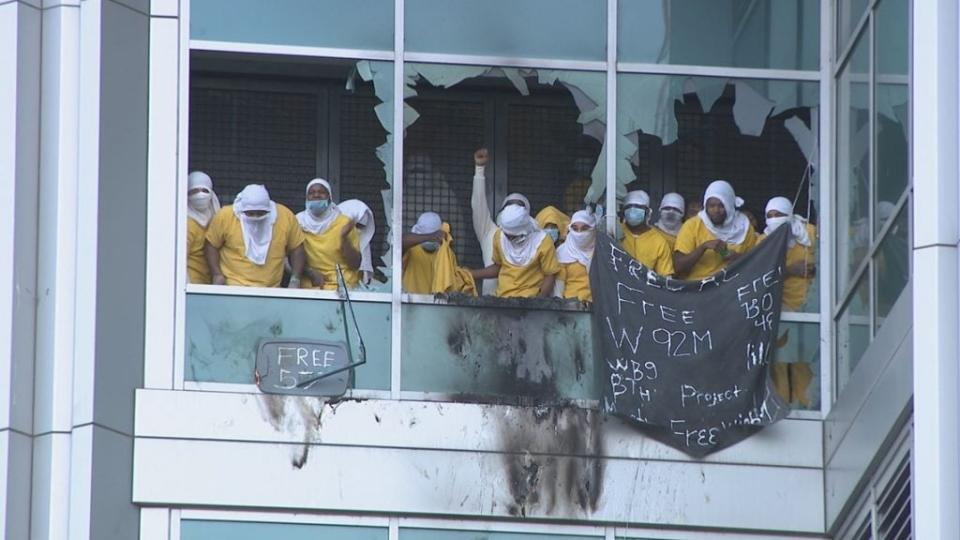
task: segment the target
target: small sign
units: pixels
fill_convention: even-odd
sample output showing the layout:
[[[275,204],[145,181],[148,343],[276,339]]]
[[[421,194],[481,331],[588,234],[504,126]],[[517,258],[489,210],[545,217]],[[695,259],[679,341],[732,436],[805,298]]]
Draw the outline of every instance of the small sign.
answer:
[[[312,396],[343,396],[351,379],[352,368],[346,346],[341,342],[332,342],[302,339],[272,339],[260,341],[256,365],[256,383],[263,393]]]

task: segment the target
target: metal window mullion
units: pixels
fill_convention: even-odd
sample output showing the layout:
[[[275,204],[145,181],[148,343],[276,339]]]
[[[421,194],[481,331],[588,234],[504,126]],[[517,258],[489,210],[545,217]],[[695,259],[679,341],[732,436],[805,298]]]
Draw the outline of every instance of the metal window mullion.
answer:
[[[846,44],[844,46],[842,53],[838,56],[834,74],[835,77],[843,68],[850,56],[865,25],[870,17],[871,11],[869,6],[865,10],[857,24],[852,30]]]
[[[404,0],[394,0],[394,32],[393,101],[392,195],[391,238],[391,263],[393,270],[391,274],[391,377],[390,390],[392,399],[399,399],[402,386],[402,307],[401,303],[402,287],[402,221],[403,177],[404,107]]]
[[[869,160],[870,168],[868,178],[868,224],[870,243],[870,248],[867,256],[869,272],[869,305],[868,303],[871,341],[875,336],[876,328],[876,278],[875,266],[873,262],[873,256],[878,244],[875,226],[875,221],[877,216],[875,196],[876,192],[877,165],[876,142],[876,98],[875,94],[876,84],[876,30],[873,17],[873,11],[869,8],[866,15],[869,21],[867,33],[869,49],[868,71],[869,75],[868,107]],[[896,218],[892,215],[891,220]]]
[[[607,0],[607,34],[606,109],[605,154],[606,196],[604,201],[606,216],[606,232],[612,235],[615,227],[616,205],[617,168],[616,164],[618,139],[617,134],[617,63],[618,41],[618,0]]]
[[[185,193],[187,184],[189,140],[190,66],[190,15],[189,2],[181,1],[178,20],[179,57],[178,74],[178,135],[177,194]],[[182,390],[184,386],[186,353],[185,349],[186,319],[186,296],[187,280],[185,258],[182,264],[178,264],[176,285],[173,368],[173,390]],[[187,237],[186,224],[187,202],[185,197],[177,196],[177,249],[179,254],[185,254]],[[176,526],[177,535],[179,535],[179,511],[174,511],[171,518]]]
[[[493,118],[492,145],[490,149],[493,156],[493,178],[492,186],[488,184],[487,191],[493,195],[493,201],[490,207],[493,211],[494,222],[499,217],[500,205],[510,191],[509,185],[510,177],[508,173],[510,157],[508,151],[507,136],[509,117],[509,105],[498,93],[493,96],[485,96],[485,110],[488,106],[494,111]]]
[[[819,210],[821,218],[819,225],[820,249],[820,268],[828,271],[820,271],[820,303],[821,413],[825,419],[832,405],[833,385],[836,380],[834,359],[835,327],[831,314],[836,297],[833,268],[835,241],[834,228],[836,224],[833,192],[835,185],[835,165],[836,155],[833,145],[836,138],[835,104],[836,80],[833,75],[833,56],[834,16],[831,8],[832,0],[820,0],[821,22],[820,49],[820,77],[819,146]]]
[[[726,66],[715,66],[684,64],[666,64],[635,62],[617,62],[615,70],[622,73],[685,76],[700,76],[744,79],[808,81],[812,82],[820,79],[822,74],[818,71],[762,68],[750,68]]]

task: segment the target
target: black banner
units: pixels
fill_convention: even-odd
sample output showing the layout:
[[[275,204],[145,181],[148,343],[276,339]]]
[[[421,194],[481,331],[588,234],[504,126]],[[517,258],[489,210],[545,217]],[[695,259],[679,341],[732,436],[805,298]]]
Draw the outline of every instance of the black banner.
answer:
[[[692,456],[701,457],[741,441],[763,427],[784,418],[790,410],[775,393],[769,375],[769,364],[776,341],[781,305],[788,227],[782,227],[723,271],[701,281],[683,281],[661,277],[640,264],[599,230],[590,275],[593,298],[593,334],[602,378],[604,411],[628,419],[646,434]]]

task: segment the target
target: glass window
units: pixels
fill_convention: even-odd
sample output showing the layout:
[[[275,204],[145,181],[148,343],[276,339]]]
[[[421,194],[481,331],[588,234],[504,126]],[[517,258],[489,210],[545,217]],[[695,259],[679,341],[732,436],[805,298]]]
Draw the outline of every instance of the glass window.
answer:
[[[837,90],[837,210],[837,295],[843,295],[850,283],[850,279],[868,251],[871,239],[869,222],[870,144],[869,121],[869,47],[868,32],[864,32],[860,37],[839,79]]]
[[[836,371],[838,393],[843,389],[871,340],[870,313],[869,309],[870,299],[869,275],[864,273],[853,292],[848,303],[837,320],[836,337],[837,373]]]
[[[190,38],[197,40],[203,40],[355,49],[392,51],[394,47],[394,0],[190,0]]]
[[[390,291],[390,246],[392,166],[392,91],[393,63],[387,62],[323,59],[293,60],[264,55],[217,54],[194,52],[191,61],[189,170],[207,172],[222,206],[233,204],[236,195],[248,184],[263,184],[274,202],[295,214],[305,212],[306,187],[313,178],[324,178],[331,184],[331,196],[341,215],[324,230],[344,230],[347,218],[358,228],[351,247],[360,254],[359,268],[350,268],[338,242],[322,244],[315,233],[306,236],[307,275],[323,274],[330,289],[335,281],[334,263],[342,263],[349,286],[365,290]],[[190,240],[191,263],[208,269],[202,253],[202,231],[197,249]],[[190,275],[193,283],[210,283],[210,277]]]
[[[755,1],[729,0],[621,0],[618,9],[619,62],[632,62],[810,70],[819,70],[819,0],[765,0]]]
[[[406,50],[412,52],[534,58],[553,58],[602,61],[606,60],[606,2],[602,0],[487,0],[480,2],[469,0],[407,0],[405,4]]]
[[[459,395],[465,401],[503,400],[507,398],[527,398],[548,401],[563,399],[599,399],[600,393],[592,355],[591,320],[589,312],[536,309],[516,305],[499,307],[489,302],[475,306],[445,306],[405,304],[402,309],[404,334],[414,336],[434,336],[434,339],[404,339],[402,343],[402,390]]]
[[[876,30],[875,63],[876,73],[874,126],[876,141],[875,231],[879,231],[885,220],[890,218],[891,208],[899,199],[909,181],[909,69],[909,3],[905,0],[885,0],[879,4],[874,21]]]
[[[885,319],[896,302],[907,283],[910,275],[910,245],[908,211],[906,207],[901,210],[888,232],[882,239],[874,258],[876,293],[875,297],[876,323],[878,329],[882,326]]]
[[[253,384],[257,348],[261,339],[286,337],[346,341],[342,310],[344,306],[340,301],[309,298],[288,298],[188,293],[186,301],[185,367],[184,376],[186,381],[244,384]],[[366,348],[367,363],[355,369],[353,389],[390,390],[391,327],[389,303],[353,302]],[[359,353],[355,331],[348,314],[348,325],[354,357]]]
[[[858,24],[862,18],[870,0],[837,0],[837,19],[836,23],[837,33],[837,48],[838,54],[843,52]]]
[[[472,531],[461,531],[441,529],[424,529],[400,528],[399,540],[555,540],[596,540],[603,537],[601,536],[566,535],[553,533],[547,534],[508,532]]]
[[[527,196],[533,217],[550,205],[567,214],[584,207],[586,201],[598,201],[605,189],[605,168],[600,158],[605,126],[605,75],[600,72],[588,72],[479,66],[442,65],[405,63],[407,87],[404,154],[403,229],[410,232],[421,213],[436,212],[449,226],[458,265],[476,270],[491,263],[494,223],[506,195],[515,191]],[[487,149],[486,165],[477,170],[473,153],[482,147]],[[406,282],[404,291],[423,294],[429,292]],[[492,295],[494,280],[487,280],[485,292]]]
[[[315,540],[319,538],[326,540],[388,540],[388,530],[383,528],[310,524],[253,522],[239,521],[185,520],[181,522],[180,540],[256,540],[271,539],[294,540]]]
[[[820,332],[819,323],[800,323],[781,320],[771,373],[775,389],[782,398],[796,409],[819,410],[820,406]]]

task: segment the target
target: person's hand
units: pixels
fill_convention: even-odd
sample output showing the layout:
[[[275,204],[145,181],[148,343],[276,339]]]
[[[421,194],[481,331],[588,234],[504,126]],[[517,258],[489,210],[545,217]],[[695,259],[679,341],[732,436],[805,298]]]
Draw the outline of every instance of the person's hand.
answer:
[[[346,238],[355,227],[355,223],[353,220],[349,220],[347,224],[343,228],[340,233],[342,238]]]
[[[322,288],[325,282],[325,278],[323,274],[309,269],[304,270],[304,276],[310,279],[312,286],[316,288]]]
[[[435,241],[441,244],[445,239],[445,233],[442,229],[433,233],[425,235],[427,239],[423,241]]]
[[[213,285],[226,285],[226,281],[225,277],[221,274],[217,274],[213,276],[212,277],[212,281],[211,281]]]
[[[479,167],[485,166],[488,162],[489,158],[489,151],[485,148],[481,148],[476,150],[474,154],[474,161],[476,166]]]
[[[727,243],[719,239],[714,239],[705,242],[700,246],[706,249],[711,249],[719,252],[727,248]]]
[[[291,277],[288,283],[288,288],[292,289],[296,289],[301,288],[301,278],[298,276],[291,276]]]

